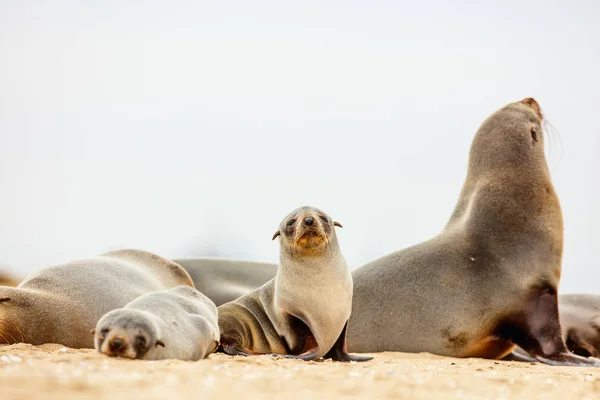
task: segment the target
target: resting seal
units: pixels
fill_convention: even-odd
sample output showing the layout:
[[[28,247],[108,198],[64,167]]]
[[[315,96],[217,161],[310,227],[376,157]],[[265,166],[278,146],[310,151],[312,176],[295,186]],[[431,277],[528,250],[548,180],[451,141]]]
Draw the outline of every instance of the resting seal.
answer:
[[[134,359],[154,360],[167,359],[178,359],[186,361],[194,361],[204,358],[216,350],[219,342],[219,334],[216,306],[205,296],[190,286],[180,286],[170,289],[148,293],[132,301],[122,308],[110,311],[98,321],[95,331],[95,349],[100,352],[109,356],[117,356]]]
[[[348,330],[348,347],[350,351],[365,352],[393,351],[426,352],[455,357],[479,357],[499,359],[510,353],[516,343],[539,361],[555,365],[595,365],[593,361],[571,354],[567,349],[561,335],[557,301],[557,290],[560,278],[563,244],[563,224],[561,208],[551,180],[544,153],[543,116],[539,105],[532,97],[507,105],[487,118],[477,132],[471,146],[467,176],[454,212],[442,232],[428,241],[382,257],[353,271],[354,285],[353,311]]]
[[[572,352],[581,356],[600,358],[600,295],[586,294],[565,294],[559,296],[559,311],[563,337],[568,348]]]
[[[310,207],[302,207],[291,212],[281,223],[273,238],[280,237],[280,263],[276,276],[259,288],[236,300],[219,307],[219,325],[221,333],[221,350],[231,355],[277,354],[305,360],[313,360],[323,357],[341,361],[366,361],[372,357],[351,355],[346,352],[346,327],[351,312],[352,296],[352,277],[339,248],[334,226],[341,226],[320,210]]]
[[[207,258],[200,258],[175,259],[173,261],[182,266],[189,274],[194,282],[196,289],[204,294],[218,306],[234,300],[259,287],[274,277],[277,271],[277,264],[219,258]]]
[[[16,288],[0,287],[0,343],[11,343],[22,342],[38,345],[46,343],[56,343],[75,348],[94,348],[94,343],[90,331],[104,314],[114,309],[123,307],[128,303],[143,294],[182,285],[193,286],[191,279],[185,270],[175,263],[148,252],[136,250],[118,250],[95,257],[70,262],[56,266],[44,268],[22,281]]]

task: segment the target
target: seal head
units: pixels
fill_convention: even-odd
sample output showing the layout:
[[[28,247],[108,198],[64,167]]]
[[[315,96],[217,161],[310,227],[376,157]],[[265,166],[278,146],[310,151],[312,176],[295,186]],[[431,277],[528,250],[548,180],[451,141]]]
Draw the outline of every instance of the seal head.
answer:
[[[295,256],[308,257],[314,257],[319,256],[325,251],[331,247],[330,240],[335,239],[335,233],[334,226],[343,227],[340,223],[332,220],[325,212],[313,207],[306,206],[294,210],[283,219],[278,229],[273,236],[272,239],[280,237],[281,243],[281,249]]]
[[[97,326],[93,332],[95,335],[95,348],[100,352],[108,356],[135,359],[142,359],[149,350],[154,347],[160,346],[165,347],[164,343],[158,338],[158,328],[153,320],[153,316],[146,315],[146,312],[133,309],[119,309],[108,313],[98,322]]]

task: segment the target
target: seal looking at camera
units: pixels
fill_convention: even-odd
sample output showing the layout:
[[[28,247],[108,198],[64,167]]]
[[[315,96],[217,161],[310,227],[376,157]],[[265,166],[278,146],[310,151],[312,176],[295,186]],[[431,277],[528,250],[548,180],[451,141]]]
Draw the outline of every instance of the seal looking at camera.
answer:
[[[221,348],[226,354],[239,355],[275,354],[306,360],[315,360],[322,357],[340,361],[367,361],[372,357],[347,354],[346,348],[346,328],[351,312],[353,287],[352,278],[340,249],[334,227],[342,227],[321,210],[311,207],[302,207],[291,212],[281,223],[273,238],[280,237],[280,263],[276,276],[262,286],[232,302],[218,307],[221,336]]]

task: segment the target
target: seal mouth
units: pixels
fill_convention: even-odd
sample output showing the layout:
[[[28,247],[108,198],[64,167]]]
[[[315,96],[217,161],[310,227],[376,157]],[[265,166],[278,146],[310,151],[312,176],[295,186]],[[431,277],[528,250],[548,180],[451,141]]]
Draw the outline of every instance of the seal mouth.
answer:
[[[119,357],[133,359],[142,359],[149,349],[146,337],[139,334],[133,337],[125,332],[121,332],[112,334],[107,332],[103,332],[101,337],[99,338],[101,342],[101,352],[106,355],[112,357]]]
[[[324,232],[320,229],[310,228],[312,229],[306,229],[298,233],[294,244],[298,247],[308,249],[312,249],[320,247],[327,242],[327,238]]]

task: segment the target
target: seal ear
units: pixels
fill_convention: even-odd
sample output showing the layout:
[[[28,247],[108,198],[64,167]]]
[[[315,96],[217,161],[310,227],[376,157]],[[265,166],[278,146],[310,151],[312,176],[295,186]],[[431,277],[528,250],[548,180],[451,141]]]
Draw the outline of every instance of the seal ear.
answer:
[[[334,226],[336,226],[342,228],[343,228],[342,224],[336,221],[334,221]]]
[[[90,334],[95,335],[95,330],[96,332],[95,328],[93,328],[90,330]]]
[[[280,237],[280,232],[278,229],[274,234],[272,238],[272,240],[275,240],[279,235]]]
[[[4,298],[0,298],[0,303],[2,302],[6,302],[11,300],[10,298],[6,297]]]
[[[164,342],[160,341],[162,340],[157,340],[156,342],[156,346],[166,347],[165,346]]]

